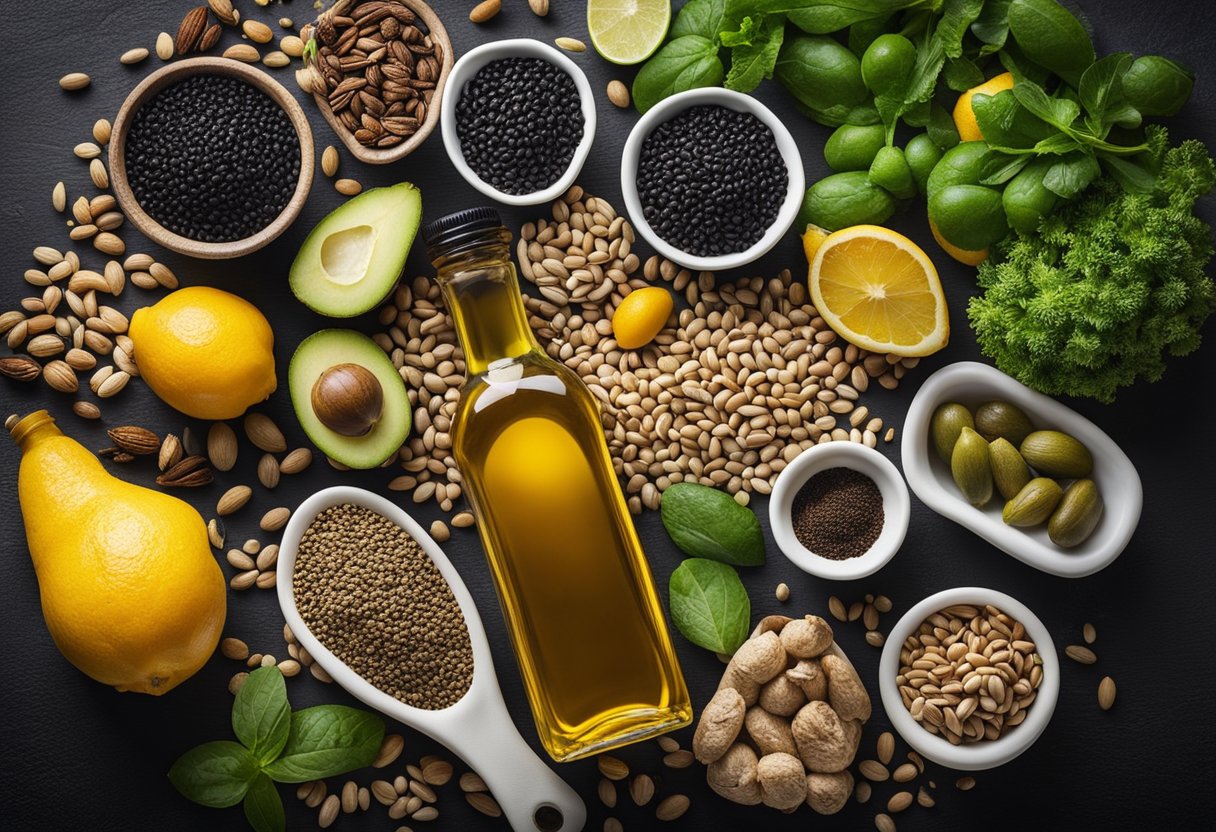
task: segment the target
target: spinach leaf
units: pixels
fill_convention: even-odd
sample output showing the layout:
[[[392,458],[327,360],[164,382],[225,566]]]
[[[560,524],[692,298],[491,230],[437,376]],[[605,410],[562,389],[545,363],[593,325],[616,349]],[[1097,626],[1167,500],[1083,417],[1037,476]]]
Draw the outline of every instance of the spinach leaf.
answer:
[[[1031,81],[1016,83],[1012,90],[1013,97],[1030,113],[1066,133],[1071,133],[1073,123],[1080,115],[1080,107],[1076,102],[1066,98],[1054,98],[1047,95],[1044,89]]]
[[[1113,53],[1091,64],[1081,76],[1078,90],[1080,101],[1086,112],[1085,124],[1093,135],[1104,138],[1116,119],[1111,117],[1120,114],[1126,104],[1122,87],[1122,78],[1133,62],[1133,56],[1129,53]]]
[[[647,61],[634,80],[632,94],[636,108],[643,113],[663,99],[678,92],[701,87],[716,86],[722,82],[725,70],[718,56],[718,47],[714,41],[699,35],[685,35],[669,42]]]
[[[245,817],[255,832],[282,832],[285,828],[285,816],[282,801],[273,781],[264,773],[260,772],[244,797],[243,806]]]
[[[254,670],[236,695],[232,712],[232,724],[235,735],[250,751],[261,765],[267,764],[278,756],[287,740],[290,723],[290,706],[288,702],[284,677],[277,669],[268,667]]]
[[[232,806],[240,802],[259,773],[257,760],[246,748],[232,741],[214,741],[197,746],[179,757],[171,767],[168,776],[175,788],[189,800],[209,807],[220,808]]]
[[[686,35],[697,35],[710,40],[716,40],[723,25],[726,0],[690,0],[679,10],[668,34],[668,38],[673,40]]]
[[[957,58],[962,55],[962,41],[969,28],[978,17],[984,6],[984,0],[944,0],[942,7],[942,17],[934,33],[934,39],[939,41],[946,57]]]
[[[783,42],[785,27],[784,17],[780,15],[766,15],[747,43],[732,45],[730,67],[725,80],[725,87],[741,92],[751,92],[764,80],[772,77],[776,61]]]
[[[1091,184],[1101,173],[1099,165],[1093,153],[1080,151],[1065,155],[1048,170],[1043,179],[1043,186],[1065,200],[1073,198]]]
[[[987,186],[999,186],[1007,182],[1019,173],[1035,158],[1028,154],[1011,156],[997,152],[991,152],[985,158],[980,168],[980,175],[979,184]]]
[[[1075,87],[1083,70],[1095,61],[1095,51],[1089,35],[1079,20],[1055,0],[1013,0],[1009,9],[1008,21],[1011,33],[1025,55],[1034,62],[1054,72]]]
[[[761,11],[786,13],[791,21],[798,27],[811,34],[825,34],[839,31],[855,23],[875,18],[888,16],[897,11],[930,4],[933,0],[730,0],[730,4],[747,5]]]
[[[1004,46],[1008,36],[1009,28],[1008,18],[1010,5],[1013,0],[988,0],[980,14],[971,25],[971,33],[984,44],[980,51],[981,55],[991,54]]]
[[[1098,155],[1101,165],[1120,186],[1126,192],[1136,194],[1149,194],[1156,188],[1157,176],[1151,170],[1133,160],[1126,159],[1116,155],[1100,152]]]
[[[931,105],[929,121],[926,130],[930,138],[937,147],[944,151],[956,146],[960,141],[956,126],[949,111],[939,103],[935,101]]]
[[[320,705],[292,713],[289,735],[280,757],[264,767],[264,771],[277,782],[296,783],[333,776],[371,763],[379,749],[384,731],[384,723],[380,718],[368,712],[338,705]]]
[[[984,83],[985,79],[983,71],[972,61],[964,57],[947,59],[942,72],[942,77],[950,89],[960,93]]]
[[[747,639],[750,616],[750,603],[747,593],[734,569],[726,564],[700,558],[691,558],[682,562],[672,574],[669,584],[670,613],[673,622],[683,635],[698,646],[720,653],[732,653]]]
[[[1015,41],[1008,41],[1002,49],[996,53],[999,61],[1004,69],[1012,74],[1017,82],[1029,81],[1042,85],[1047,83],[1051,76],[1050,71],[1036,64],[1023,54]]]
[[[977,93],[972,98],[972,108],[981,133],[991,145],[1000,147],[1033,148],[1041,141],[1059,133],[1058,129],[1030,112],[1022,105],[1011,90],[1004,90],[995,95]]]

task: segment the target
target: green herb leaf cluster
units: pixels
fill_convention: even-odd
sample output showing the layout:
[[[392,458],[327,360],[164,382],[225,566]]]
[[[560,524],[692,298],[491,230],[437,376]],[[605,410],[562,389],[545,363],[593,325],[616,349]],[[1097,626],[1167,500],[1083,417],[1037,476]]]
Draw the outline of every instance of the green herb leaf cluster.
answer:
[[[696,645],[718,653],[731,654],[747,639],[750,616],[750,600],[739,576],[731,566],[720,562],[703,558],[688,558],[672,574],[669,585],[669,601],[672,620],[681,633]]]
[[[1195,201],[1216,186],[1216,165],[1201,142],[1191,140],[1171,149],[1164,128],[1152,126],[1147,129],[1144,165],[1155,173],[1149,192],[1127,191],[1112,179],[1101,178],[1078,198],[1064,204],[1042,222],[1037,232],[1010,236],[978,270],[983,294],[971,300],[968,312],[981,349],[1002,371],[1047,394],[1088,396],[1110,403],[1118,389],[1142,377],[1153,382],[1163,376],[1166,355],[1183,356],[1199,347],[1201,326],[1216,306],[1216,289],[1204,269],[1213,254],[1212,229],[1192,213]]]
[[[339,705],[323,705],[291,712],[284,678],[276,666],[254,669],[236,695],[232,712],[233,731],[240,742],[216,741],[197,746],[179,757],[168,772],[169,779],[182,795],[205,806],[223,808],[242,803],[249,825],[258,832],[280,832],[285,829],[284,809],[274,782],[294,783],[334,776],[371,764],[383,740],[384,722],[375,714]]]

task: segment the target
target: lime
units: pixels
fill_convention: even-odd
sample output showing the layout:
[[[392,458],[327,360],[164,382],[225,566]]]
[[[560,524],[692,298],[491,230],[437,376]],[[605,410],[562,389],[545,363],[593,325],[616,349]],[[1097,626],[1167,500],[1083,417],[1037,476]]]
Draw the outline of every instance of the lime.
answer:
[[[649,57],[657,50],[667,33],[671,15],[670,0],[589,0],[587,10],[588,29],[593,46],[601,57],[615,64],[626,65],[637,64]]]

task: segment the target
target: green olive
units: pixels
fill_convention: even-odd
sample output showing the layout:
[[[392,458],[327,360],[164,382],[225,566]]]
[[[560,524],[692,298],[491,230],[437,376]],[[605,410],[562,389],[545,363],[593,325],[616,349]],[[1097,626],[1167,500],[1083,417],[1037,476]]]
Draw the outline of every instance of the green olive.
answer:
[[[861,73],[865,84],[875,95],[883,95],[906,84],[916,62],[917,52],[915,45],[907,38],[898,34],[883,34],[876,38],[866,49],[861,60]]]
[[[930,198],[940,189],[953,185],[977,185],[982,174],[983,165],[989,151],[987,144],[982,141],[960,143],[946,151],[927,178],[926,190]]]
[[[1126,100],[1144,116],[1170,116],[1176,114],[1190,97],[1194,82],[1194,75],[1182,66],[1161,56],[1147,55],[1136,59],[1122,78],[1122,86]]]
[[[1002,202],[1001,192],[992,188],[975,185],[950,185],[931,193],[928,203],[928,213],[942,237],[954,245],[968,251],[979,251],[1004,238],[1009,230]]]
[[[896,147],[885,146],[878,151],[869,169],[868,175],[871,182],[885,189],[898,199],[910,199],[916,195],[917,189],[912,172],[905,157],[904,151]]]
[[[808,189],[796,222],[796,228],[804,228],[808,224],[814,224],[831,231],[859,224],[880,224],[890,217],[896,208],[894,197],[884,189],[872,183],[866,171],[852,171],[832,175],[819,180]]]
[[[1042,219],[1050,213],[1055,207],[1058,197],[1043,185],[1044,176],[1054,162],[1053,158],[1035,160],[1009,181],[1002,194],[1002,202],[1009,225],[1021,233],[1030,234],[1036,231]]]
[[[835,172],[855,171],[868,169],[881,148],[885,147],[885,128],[880,124],[862,126],[846,124],[836,129],[828,139],[824,147],[824,158],[830,168]]]
[[[912,172],[918,190],[922,195],[926,193],[928,179],[932,171],[942,157],[942,152],[926,133],[921,133],[909,140],[904,149],[904,154],[908,165]]]

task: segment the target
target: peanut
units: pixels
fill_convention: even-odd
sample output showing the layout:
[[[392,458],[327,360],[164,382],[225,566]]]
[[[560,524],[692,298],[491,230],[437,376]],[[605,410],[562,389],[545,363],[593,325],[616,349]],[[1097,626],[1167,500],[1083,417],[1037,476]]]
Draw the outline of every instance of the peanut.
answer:
[[[767,682],[783,670],[786,663],[786,654],[776,633],[769,631],[748,640],[737,651],[732,661],[745,676],[760,684]]]
[[[755,805],[761,803],[761,789],[757,774],[758,759],[751,747],[743,743],[735,743],[722,757],[709,765],[707,772],[707,782],[714,792],[733,802],[745,805]]]
[[[832,774],[813,773],[807,776],[807,803],[817,814],[830,815],[840,811],[847,802],[853,789],[853,778],[851,773],[847,770]]]
[[[871,700],[853,666],[846,660],[834,655],[826,655],[821,660],[821,666],[828,679],[828,700],[832,707],[843,720],[868,720],[871,714]]]
[[[793,720],[792,729],[799,755],[808,770],[820,773],[832,773],[842,771],[852,762],[861,734],[860,723],[843,721],[827,702],[813,700],[801,709]]]
[[[797,757],[783,752],[778,752],[761,757],[757,764],[757,776],[760,786],[762,802],[766,805],[780,810],[793,809],[806,800],[807,784],[806,775],[801,762]]]
[[[745,725],[748,735],[759,750],[762,755],[783,752],[797,756],[798,752],[789,720],[778,717],[759,707],[748,708],[745,718]]]
[[[733,688],[725,688],[718,691],[704,708],[693,737],[693,752],[697,760],[705,764],[711,763],[723,756],[735,741],[744,722],[746,707],[743,697]]]
[[[833,632],[829,624],[819,616],[809,615],[803,619],[790,621],[781,631],[780,641],[787,653],[798,658],[809,658],[818,656],[831,646],[833,639]]]
[[[779,674],[762,686],[759,695],[759,705],[765,710],[775,715],[790,718],[807,702],[807,698],[800,686],[789,679],[787,674]]]
[[[760,685],[742,672],[733,657],[728,664],[717,690],[733,689],[741,695],[746,705],[750,707],[758,701]]]

